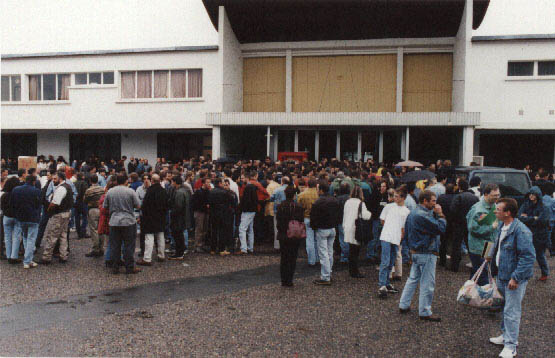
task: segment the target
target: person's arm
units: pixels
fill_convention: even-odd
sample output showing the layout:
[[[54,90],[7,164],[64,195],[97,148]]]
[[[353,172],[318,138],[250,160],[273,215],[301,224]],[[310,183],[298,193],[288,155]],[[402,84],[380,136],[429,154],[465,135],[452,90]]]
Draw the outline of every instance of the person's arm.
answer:
[[[529,278],[533,272],[533,268],[536,257],[535,249],[533,245],[532,234],[529,230],[519,230],[519,235],[515,238],[516,244],[517,266],[511,276],[511,279],[516,281],[518,283]]]
[[[534,217],[530,217],[524,212],[526,211],[528,207],[528,203],[524,203],[519,209],[518,214],[517,216],[519,220],[528,226],[534,223],[535,220]]]
[[[446,220],[443,218],[437,218],[433,216],[427,216],[419,215],[415,218],[415,222],[417,225],[417,230],[424,233],[431,235],[440,235],[445,233],[446,227]]]
[[[140,209],[141,207],[141,203],[135,191],[132,191],[133,200],[133,204],[136,209]]]
[[[259,183],[256,184],[258,184],[257,186],[258,188],[260,193],[262,194],[260,199],[262,200],[260,201],[268,200],[270,196],[265,188]]]
[[[491,236],[495,229],[492,225],[483,225],[479,224],[479,220],[483,215],[487,215],[487,213],[478,212],[474,212],[473,215],[467,217],[468,223],[468,230],[471,235],[477,238],[487,238]]]
[[[371,213],[369,210],[368,211],[364,202],[362,202],[361,215],[363,220],[370,220],[372,214]],[[382,224],[383,226],[383,221]]]

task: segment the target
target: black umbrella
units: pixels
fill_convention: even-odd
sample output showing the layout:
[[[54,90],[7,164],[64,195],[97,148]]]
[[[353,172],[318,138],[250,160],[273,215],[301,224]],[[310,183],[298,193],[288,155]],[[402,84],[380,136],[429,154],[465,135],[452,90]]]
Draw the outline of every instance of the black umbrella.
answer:
[[[220,158],[214,161],[214,163],[226,164],[229,163],[235,163],[238,161],[234,159],[229,157],[222,157],[224,158]]]
[[[416,170],[408,173],[402,177],[400,181],[404,183],[416,182],[422,180],[428,180],[432,179],[436,176],[433,172],[426,170]]]

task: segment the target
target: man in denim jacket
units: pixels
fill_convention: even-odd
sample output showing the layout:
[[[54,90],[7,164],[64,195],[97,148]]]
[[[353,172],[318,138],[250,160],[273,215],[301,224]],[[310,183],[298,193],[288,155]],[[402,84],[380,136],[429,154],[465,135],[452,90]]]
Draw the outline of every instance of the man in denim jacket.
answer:
[[[516,219],[518,208],[516,201],[512,199],[503,198],[497,201],[495,215],[500,224],[495,244],[488,258],[498,270],[497,279],[497,284],[499,291],[505,298],[503,317],[501,324],[502,335],[490,339],[491,343],[505,346],[499,356],[504,358],[516,356],[516,348],[518,344],[519,327],[521,316],[521,305],[528,281],[533,275],[533,269],[535,258],[535,252],[532,240],[532,233],[520,220]]]
[[[437,259],[439,252],[439,235],[445,233],[446,227],[446,221],[440,206],[436,204],[436,194],[428,190],[424,190],[419,196],[419,201],[420,205],[415,210],[411,212],[407,218],[405,226],[405,232],[408,237],[408,245],[411,253],[412,263],[410,275],[406,282],[399,304],[400,313],[406,313],[410,311],[410,304],[417,287],[420,283],[419,306],[419,319],[424,320],[438,322],[441,320],[438,316],[432,314],[431,308],[435,287],[435,271]]]

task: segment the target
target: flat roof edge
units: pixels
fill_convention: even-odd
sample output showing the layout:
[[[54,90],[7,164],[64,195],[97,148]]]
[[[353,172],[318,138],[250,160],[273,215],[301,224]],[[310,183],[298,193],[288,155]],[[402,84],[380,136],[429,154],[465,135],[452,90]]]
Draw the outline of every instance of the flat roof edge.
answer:
[[[511,35],[505,35],[483,36],[472,36],[471,41],[474,42],[500,41],[531,40],[555,40],[555,33],[550,34],[533,34]]]
[[[85,55],[106,55],[119,54],[142,53],[171,52],[186,52],[209,51],[216,51],[219,49],[218,45],[210,45],[206,46],[176,46],[170,47],[148,48],[135,48],[127,49],[105,50],[90,50],[82,51],[60,52],[28,53],[30,54],[2,54],[0,59],[14,59],[23,58],[46,57],[82,56]]]

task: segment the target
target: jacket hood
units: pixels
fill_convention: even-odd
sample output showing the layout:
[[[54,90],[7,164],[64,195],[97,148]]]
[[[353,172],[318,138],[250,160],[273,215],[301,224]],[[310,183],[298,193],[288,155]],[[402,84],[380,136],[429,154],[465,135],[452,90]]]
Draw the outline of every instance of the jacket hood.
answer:
[[[527,200],[529,200],[528,196],[531,194],[535,194],[538,199],[538,203],[541,203],[542,199],[542,194],[541,189],[537,186],[532,186],[530,190],[528,191],[527,196]]]

